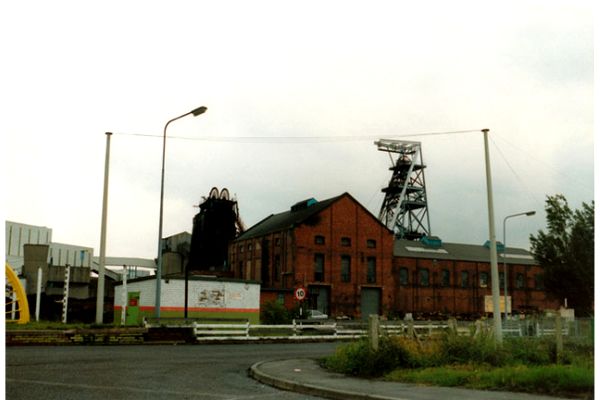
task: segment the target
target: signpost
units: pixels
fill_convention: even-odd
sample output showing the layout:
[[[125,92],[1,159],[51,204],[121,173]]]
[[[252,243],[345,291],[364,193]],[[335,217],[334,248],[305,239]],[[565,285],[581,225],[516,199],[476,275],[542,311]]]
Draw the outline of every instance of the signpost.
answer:
[[[299,301],[300,303],[300,319],[303,316],[302,303],[306,297],[307,292],[305,288],[301,286],[300,286],[295,289],[294,294],[295,299]]]

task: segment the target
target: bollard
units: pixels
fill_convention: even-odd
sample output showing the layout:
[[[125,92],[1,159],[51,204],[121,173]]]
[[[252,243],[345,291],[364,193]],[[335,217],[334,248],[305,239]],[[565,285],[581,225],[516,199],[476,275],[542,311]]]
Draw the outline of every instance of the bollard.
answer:
[[[379,316],[375,314],[371,314],[373,315],[369,315],[369,328],[368,332],[369,344],[370,348],[374,351],[377,351],[379,346]]]

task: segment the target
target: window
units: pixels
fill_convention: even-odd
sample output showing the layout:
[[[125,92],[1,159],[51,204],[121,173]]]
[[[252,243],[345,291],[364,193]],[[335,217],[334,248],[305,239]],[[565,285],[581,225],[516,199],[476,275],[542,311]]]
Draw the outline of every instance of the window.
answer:
[[[321,235],[316,235],[314,239],[314,243],[317,244],[321,244],[319,245],[325,244],[325,237]]]
[[[243,245],[239,245],[239,248],[238,246],[239,253],[243,253],[244,252],[244,248]]]
[[[374,257],[368,257],[367,260],[367,283],[376,283],[376,258]]]
[[[429,286],[429,270],[424,268],[420,268],[422,269],[419,269],[419,282],[421,286]]]
[[[489,274],[486,272],[480,272],[479,277],[479,281],[480,287],[487,287],[488,285],[489,278]]]
[[[525,278],[523,274],[522,273],[518,273],[516,277],[516,287],[519,289],[523,289],[525,286]]]
[[[535,278],[535,289],[538,290],[542,290],[544,289],[543,280],[543,275],[541,274],[536,274],[534,280]]]
[[[444,269],[442,270],[441,281],[441,285],[442,287],[446,287],[450,286],[450,272],[448,269]]]
[[[348,237],[342,237],[341,240],[341,245],[344,246],[351,246],[351,239]]]
[[[275,238],[275,246],[279,246],[281,242],[280,239],[281,238]]]
[[[252,251],[252,244],[250,244],[252,243],[248,244],[248,251]]]
[[[277,296],[277,303],[282,304],[284,304],[285,300],[285,297],[283,293],[278,293]]]
[[[322,282],[324,279],[324,254],[318,253],[314,255],[314,280],[318,282]]]
[[[341,258],[341,281],[344,282],[350,282],[351,280],[351,257],[347,255],[342,255]]]
[[[275,255],[274,258],[274,275],[273,279],[275,282],[279,282],[281,274],[281,262],[280,255]]]
[[[504,272],[499,272],[499,281],[500,289],[502,289],[503,291],[504,285]]]
[[[366,244],[367,248],[376,248],[376,241],[373,239],[367,239]]]
[[[404,286],[408,285],[409,281],[409,277],[408,270],[407,268],[401,268],[399,272],[399,277],[400,285],[404,285]]]
[[[464,288],[468,288],[469,286],[469,272],[467,271],[461,271],[461,287]]]

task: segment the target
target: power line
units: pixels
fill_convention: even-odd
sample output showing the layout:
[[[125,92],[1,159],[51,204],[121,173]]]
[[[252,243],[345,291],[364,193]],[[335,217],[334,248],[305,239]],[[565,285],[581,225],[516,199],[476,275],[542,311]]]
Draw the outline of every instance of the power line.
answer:
[[[220,136],[187,137],[185,136],[167,136],[168,138],[173,139],[212,142],[260,143],[266,143],[270,144],[283,143],[313,143],[344,142],[361,141],[382,139],[382,137],[393,138],[401,138],[431,136],[461,134],[466,133],[481,132],[481,130],[461,130],[459,131],[427,132],[422,133],[396,134],[389,135],[385,134],[375,135],[351,136]],[[116,132],[115,135],[150,137],[162,138],[164,135]]]

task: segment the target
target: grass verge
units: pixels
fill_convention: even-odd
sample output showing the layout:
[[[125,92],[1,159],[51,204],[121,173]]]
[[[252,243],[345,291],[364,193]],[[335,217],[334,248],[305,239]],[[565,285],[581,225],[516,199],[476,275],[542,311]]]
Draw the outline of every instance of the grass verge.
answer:
[[[572,396],[589,399],[593,399],[594,375],[593,370],[587,367],[574,365],[557,365],[535,366],[518,365],[514,366],[498,367],[475,365],[460,365],[418,369],[398,369],[386,375],[384,379],[388,381],[392,381],[443,386],[460,386],[474,389],[495,390],[535,393],[559,396]]]

